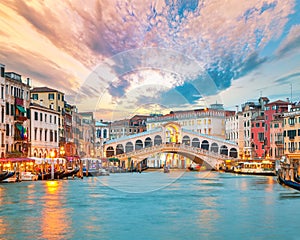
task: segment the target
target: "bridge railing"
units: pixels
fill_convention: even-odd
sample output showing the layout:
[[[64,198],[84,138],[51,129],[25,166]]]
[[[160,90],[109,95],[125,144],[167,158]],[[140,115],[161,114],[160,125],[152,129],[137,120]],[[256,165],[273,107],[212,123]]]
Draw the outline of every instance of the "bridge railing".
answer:
[[[208,150],[194,147],[183,144],[173,143],[164,143],[162,144],[144,148],[130,152],[125,153],[116,155],[114,156],[121,159],[137,155],[141,155],[155,153],[159,150],[166,148],[172,150],[177,151],[178,149],[182,149],[198,155],[203,155],[221,160],[229,159],[227,155],[225,155],[219,154]]]

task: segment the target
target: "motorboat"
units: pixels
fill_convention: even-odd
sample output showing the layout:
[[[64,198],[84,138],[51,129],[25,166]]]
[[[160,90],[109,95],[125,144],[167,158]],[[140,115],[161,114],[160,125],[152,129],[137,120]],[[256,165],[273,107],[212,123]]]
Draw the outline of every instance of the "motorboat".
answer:
[[[87,172],[84,168],[83,173],[83,175],[86,176],[90,177],[99,176],[106,176],[110,175],[109,171],[103,168],[98,168],[100,169],[89,169]]]
[[[38,180],[38,175],[34,174],[31,172],[21,172],[20,176],[20,180],[23,181],[34,181]]]
[[[273,163],[271,162],[267,162],[261,161],[263,162],[240,162],[233,168],[233,172],[235,173],[242,174],[259,175],[276,176],[275,167]]]

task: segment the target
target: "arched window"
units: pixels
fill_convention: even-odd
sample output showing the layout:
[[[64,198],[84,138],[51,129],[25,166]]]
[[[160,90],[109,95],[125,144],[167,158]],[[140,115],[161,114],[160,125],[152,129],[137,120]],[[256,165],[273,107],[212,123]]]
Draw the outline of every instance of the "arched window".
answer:
[[[197,138],[193,138],[192,141],[192,147],[200,148],[200,140]]]
[[[209,150],[209,142],[207,140],[203,140],[205,141],[202,141],[201,145],[201,149],[208,150]]]
[[[229,156],[228,155],[228,150],[227,146],[223,145],[222,145],[220,149],[220,154],[225,155]]]
[[[106,150],[106,157],[110,157],[114,155],[114,148],[111,146],[109,146]]]
[[[229,154],[229,156],[233,158],[237,158],[238,155],[237,150],[238,149],[232,148],[231,147]]]
[[[125,153],[124,152],[124,148],[122,144],[118,144],[116,147],[116,155],[121,154]]]
[[[126,153],[134,151],[133,150],[133,144],[131,142],[127,142],[125,146],[125,151]]]
[[[182,140],[182,144],[190,146],[190,137],[186,135],[185,135]]]
[[[136,140],[135,145],[135,150],[139,150],[143,148],[143,142],[140,140]]]
[[[162,143],[162,139],[160,135],[156,135],[154,139],[154,145],[161,145]]]
[[[211,152],[213,152],[218,153],[219,149],[218,144],[216,143],[212,143],[211,146]]]
[[[152,141],[150,137],[148,137],[145,139],[145,143],[143,144],[145,144],[145,148],[153,146],[152,145]]]

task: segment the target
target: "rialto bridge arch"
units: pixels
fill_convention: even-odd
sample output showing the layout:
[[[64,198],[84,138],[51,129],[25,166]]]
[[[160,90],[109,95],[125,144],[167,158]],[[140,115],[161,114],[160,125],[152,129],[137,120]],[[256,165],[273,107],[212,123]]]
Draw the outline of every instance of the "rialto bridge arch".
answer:
[[[198,133],[193,131],[182,128],[178,123],[170,122],[158,128],[152,130],[107,141],[104,145],[104,152],[106,157],[116,156],[123,154],[134,153],[143,149],[149,148],[165,144],[177,144],[205,151],[208,154],[212,153],[221,157],[234,158],[238,158],[238,147],[236,143],[212,136]]]

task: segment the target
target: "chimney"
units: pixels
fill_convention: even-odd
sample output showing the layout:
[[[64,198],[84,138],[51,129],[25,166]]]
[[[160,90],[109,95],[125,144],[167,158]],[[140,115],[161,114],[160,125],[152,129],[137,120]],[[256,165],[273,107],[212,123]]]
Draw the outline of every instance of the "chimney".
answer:
[[[40,106],[43,106],[43,99],[40,99]]]

